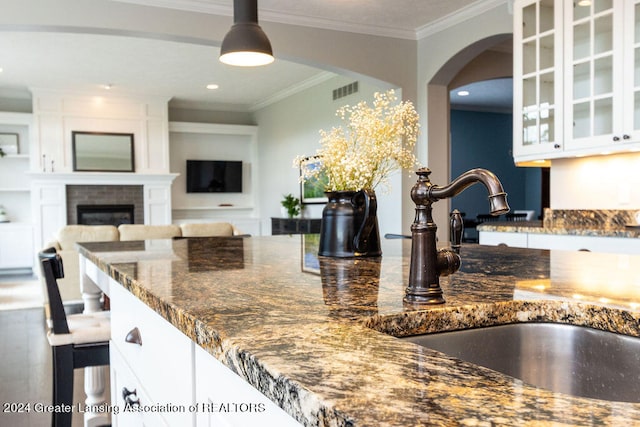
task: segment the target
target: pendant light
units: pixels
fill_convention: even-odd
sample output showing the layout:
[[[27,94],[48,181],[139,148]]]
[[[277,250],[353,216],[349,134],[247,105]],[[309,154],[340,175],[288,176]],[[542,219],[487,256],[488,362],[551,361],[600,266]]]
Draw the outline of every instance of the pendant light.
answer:
[[[219,60],[226,64],[237,66],[257,66],[269,64],[274,61],[271,45],[266,35],[262,29],[258,24],[258,17],[257,0],[234,0],[234,23],[222,42]]]

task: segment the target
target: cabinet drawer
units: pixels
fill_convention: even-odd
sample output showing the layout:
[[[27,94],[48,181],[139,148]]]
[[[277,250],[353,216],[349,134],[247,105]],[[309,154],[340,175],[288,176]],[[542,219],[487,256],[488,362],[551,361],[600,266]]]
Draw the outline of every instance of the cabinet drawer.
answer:
[[[158,412],[150,411],[138,411],[135,404],[128,406],[125,402],[126,395],[130,401],[136,401],[141,405],[153,405],[153,403],[139,381],[130,370],[120,352],[115,346],[111,346],[110,351],[111,403],[117,410],[112,413],[112,424],[114,427],[153,426],[166,426],[168,425]]]
[[[189,405],[193,403],[193,344],[191,340],[121,286],[112,282],[110,287],[111,299],[112,346],[118,349],[134,376],[138,379],[153,401],[160,403],[169,403],[175,405],[183,405],[186,409],[185,413],[171,412],[163,414],[169,425],[191,425],[193,417],[188,411]],[[139,343],[133,342],[135,333],[139,334]]]

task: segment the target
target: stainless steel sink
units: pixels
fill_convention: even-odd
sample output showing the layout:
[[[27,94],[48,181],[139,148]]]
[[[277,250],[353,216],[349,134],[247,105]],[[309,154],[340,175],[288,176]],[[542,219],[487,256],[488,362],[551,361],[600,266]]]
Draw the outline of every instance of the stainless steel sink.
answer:
[[[631,337],[584,327],[551,323],[519,323],[512,324],[400,338],[436,350],[460,359],[498,371],[538,387],[575,396],[614,401],[640,402],[640,338]]]

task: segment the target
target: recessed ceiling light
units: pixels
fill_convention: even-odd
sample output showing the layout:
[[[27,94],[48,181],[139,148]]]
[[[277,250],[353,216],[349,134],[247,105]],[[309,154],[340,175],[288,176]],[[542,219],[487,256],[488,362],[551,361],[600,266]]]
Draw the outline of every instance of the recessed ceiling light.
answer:
[[[457,94],[459,96],[467,96],[471,93],[469,91],[465,90],[460,90],[462,91],[458,91]]]
[[[106,90],[111,90],[113,88],[113,84],[109,83],[108,84],[104,84],[103,83],[102,88]]]
[[[581,0],[577,2],[578,6],[590,6],[591,4],[591,0]]]
[[[214,90],[219,88],[219,85],[217,84],[209,84],[205,87],[210,90]]]

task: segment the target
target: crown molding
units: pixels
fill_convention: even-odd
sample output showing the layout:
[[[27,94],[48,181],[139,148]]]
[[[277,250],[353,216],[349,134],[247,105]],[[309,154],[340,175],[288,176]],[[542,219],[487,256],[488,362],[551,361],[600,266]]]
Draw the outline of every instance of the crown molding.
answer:
[[[479,0],[468,6],[421,27],[416,30],[416,39],[420,40],[447,29],[448,28],[462,23],[470,19],[475,18],[479,15],[497,7],[501,5],[506,5],[510,8],[511,2],[510,0]]]
[[[284,24],[315,28],[320,29],[384,37],[412,40],[416,40],[416,34],[413,30],[394,27],[386,27],[374,25],[358,24],[357,23],[334,20],[323,18],[297,15],[265,10],[260,11],[261,20]]]
[[[250,112],[254,112],[302,91],[315,86],[328,80],[336,76],[336,74],[326,71],[328,72],[322,72],[293,86],[279,92],[255,104],[251,107]]]
[[[215,0],[110,0],[116,2],[134,4],[143,6],[158,7],[193,12],[227,16],[233,16],[233,9],[232,5]]]
[[[419,40],[475,17],[502,4],[510,5],[512,0],[478,0],[472,4],[453,13],[416,29],[407,29],[396,27],[387,27],[363,24],[358,24],[323,18],[290,14],[263,8],[260,8],[260,20],[284,24],[310,27],[338,31],[386,37],[411,40]],[[233,16],[233,9],[227,2],[223,3],[219,0],[111,0],[116,2],[135,4],[154,7],[160,7],[193,12],[227,16]]]

